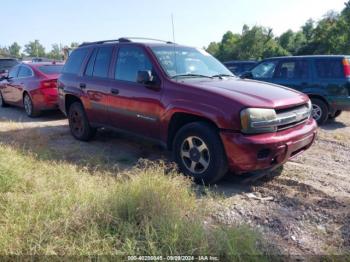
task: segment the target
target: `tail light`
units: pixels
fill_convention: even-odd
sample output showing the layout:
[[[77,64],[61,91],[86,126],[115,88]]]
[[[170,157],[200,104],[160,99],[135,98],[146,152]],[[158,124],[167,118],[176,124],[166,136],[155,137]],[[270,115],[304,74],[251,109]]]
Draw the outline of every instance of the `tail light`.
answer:
[[[45,80],[40,82],[40,88],[57,88],[57,81],[56,79],[54,80]]]
[[[345,76],[350,78],[350,63],[349,59],[345,58],[344,60],[343,58],[343,63]]]

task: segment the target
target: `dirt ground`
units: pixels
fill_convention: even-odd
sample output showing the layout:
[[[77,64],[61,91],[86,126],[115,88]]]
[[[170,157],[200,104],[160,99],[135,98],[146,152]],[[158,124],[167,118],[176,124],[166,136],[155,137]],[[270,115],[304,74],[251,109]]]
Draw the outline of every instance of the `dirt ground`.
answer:
[[[336,254],[343,254],[350,251],[350,113],[344,113],[335,121],[330,121],[319,130],[319,134],[316,142],[312,148],[302,155],[289,162],[282,168],[254,182],[244,182],[251,175],[239,176],[229,175],[217,185],[209,189],[224,196],[213,202],[213,214],[211,219],[234,225],[242,223],[248,224],[263,234],[267,242],[276,248],[278,252],[291,255]],[[21,108],[0,108],[0,141],[36,153],[39,158],[63,161],[79,165],[85,168],[114,170],[116,174],[121,170],[128,169],[138,163],[139,159],[158,160],[169,160],[169,153],[145,140],[105,130],[99,131],[95,141],[85,143],[74,140],[69,133],[66,119],[58,112],[50,112],[39,118],[33,119],[27,118]]]

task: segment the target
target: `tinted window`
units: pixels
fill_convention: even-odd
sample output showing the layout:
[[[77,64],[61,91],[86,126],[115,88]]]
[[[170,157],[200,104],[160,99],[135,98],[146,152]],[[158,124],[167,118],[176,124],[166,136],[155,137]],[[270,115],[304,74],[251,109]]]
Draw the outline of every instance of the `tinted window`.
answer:
[[[118,56],[115,74],[115,79],[120,80],[135,82],[137,81],[137,75],[138,71],[153,71],[152,65],[149,59],[141,48],[135,47],[122,47],[119,51]]]
[[[32,70],[26,66],[21,66],[19,70],[18,77],[28,77],[32,76]]]
[[[112,58],[113,48],[112,46],[108,46],[110,47],[105,47],[99,48],[97,53],[94,65],[93,72],[93,76],[100,77],[107,77],[108,75],[108,71],[111,59]]]
[[[12,69],[11,68],[14,66],[18,64],[17,60],[11,59],[0,59],[0,71]]]
[[[9,77],[12,78],[17,78],[19,67],[20,66],[15,66],[17,67],[13,67],[9,72]]]
[[[278,68],[275,74],[275,78],[282,79],[305,79],[309,77],[308,61],[304,60],[297,60],[295,61],[282,61],[278,67]]]
[[[344,78],[344,71],[343,67],[342,62],[341,60],[330,59],[326,59],[324,60],[316,60],[315,63],[317,75],[320,78]]]
[[[90,76],[94,75],[93,74],[94,65],[97,53],[97,49],[94,49],[94,51],[90,58],[87,66],[85,71],[85,75]]]
[[[38,68],[41,72],[48,75],[55,74],[60,74],[62,70],[63,66],[64,65],[49,65],[45,66],[42,66]]]
[[[82,65],[83,62],[87,54],[88,50],[89,49],[83,48],[85,49],[78,49],[74,51],[73,51],[63,69],[62,72],[67,73],[74,74],[78,74]]]
[[[277,62],[275,61],[265,61],[267,62],[263,62],[255,67],[252,71],[252,74],[254,78],[272,78],[274,74],[276,68]]]

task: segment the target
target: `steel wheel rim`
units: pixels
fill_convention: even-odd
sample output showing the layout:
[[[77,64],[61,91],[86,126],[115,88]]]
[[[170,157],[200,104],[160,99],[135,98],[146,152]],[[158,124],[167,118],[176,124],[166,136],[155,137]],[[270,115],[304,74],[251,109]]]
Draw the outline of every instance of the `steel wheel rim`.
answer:
[[[205,172],[208,168],[210,163],[210,153],[209,149],[207,145],[201,138],[195,136],[191,136],[184,139],[181,145],[180,155],[182,162],[189,171],[194,174],[201,174]]]
[[[27,94],[24,99],[24,103],[25,111],[26,111],[28,115],[30,115],[32,111],[32,104],[29,96]]]
[[[322,117],[322,111],[321,107],[315,104],[313,104],[312,107],[312,114],[313,118],[317,121]]]
[[[81,114],[78,111],[74,110],[71,114],[71,127],[73,131],[73,133],[79,136],[84,132],[84,128],[83,121]]]

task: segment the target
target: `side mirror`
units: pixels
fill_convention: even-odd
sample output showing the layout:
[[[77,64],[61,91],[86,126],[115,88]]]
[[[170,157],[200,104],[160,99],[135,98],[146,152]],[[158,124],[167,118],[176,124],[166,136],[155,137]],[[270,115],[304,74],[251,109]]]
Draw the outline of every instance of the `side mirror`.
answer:
[[[151,71],[138,71],[137,76],[137,81],[138,83],[148,85],[152,83],[153,81],[153,77]]]
[[[137,76],[137,82],[144,85],[148,88],[156,90],[160,89],[157,83],[156,78],[157,77],[153,76],[151,71],[138,71]]]
[[[0,80],[7,79],[8,79],[9,71],[10,70],[1,70],[0,73]]]
[[[252,72],[250,71],[249,71],[242,73],[240,76],[240,78],[245,79],[253,79],[254,78]]]

